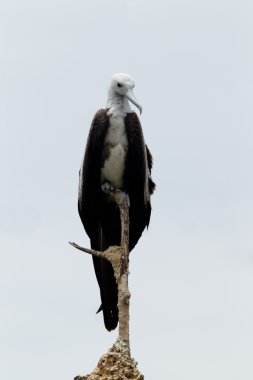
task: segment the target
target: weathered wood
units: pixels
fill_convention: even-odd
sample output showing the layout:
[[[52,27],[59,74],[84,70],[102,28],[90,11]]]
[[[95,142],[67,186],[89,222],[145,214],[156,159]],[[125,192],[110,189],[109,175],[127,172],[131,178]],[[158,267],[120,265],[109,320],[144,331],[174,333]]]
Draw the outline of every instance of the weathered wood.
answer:
[[[97,367],[91,374],[84,377],[78,376],[74,379],[91,380],[107,380],[110,373],[110,379],[119,379],[119,375],[127,373],[128,377],[132,379],[141,380],[145,377],[137,370],[137,364],[130,354],[129,329],[129,321],[130,315],[129,311],[130,301],[130,294],[128,286],[129,262],[129,199],[128,195],[118,190],[112,190],[110,193],[111,198],[116,202],[120,210],[121,228],[121,246],[111,246],[103,252],[85,248],[80,246],[75,243],[69,243],[79,250],[92,255],[103,258],[111,262],[118,287],[118,302],[119,322],[118,337],[112,348],[100,360]],[[115,356],[115,359],[111,359]]]
[[[74,242],[68,242],[74,247],[79,250],[92,255],[106,259],[111,262],[118,287],[118,300],[119,322],[119,338],[123,338],[127,345],[130,352],[129,337],[129,305],[130,293],[128,288],[129,258],[129,199],[128,195],[118,190],[110,190],[110,196],[117,204],[120,210],[121,228],[121,243],[120,247],[116,246],[112,246],[103,252],[98,251],[82,247]]]

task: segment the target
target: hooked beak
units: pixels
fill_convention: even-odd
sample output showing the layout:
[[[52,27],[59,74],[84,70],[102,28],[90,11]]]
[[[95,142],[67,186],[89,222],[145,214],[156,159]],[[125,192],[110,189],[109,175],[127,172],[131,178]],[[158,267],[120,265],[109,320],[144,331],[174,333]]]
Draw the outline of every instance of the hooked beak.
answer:
[[[141,115],[142,111],[142,107],[137,101],[135,97],[132,89],[128,89],[128,90],[125,95],[127,99],[139,109]]]

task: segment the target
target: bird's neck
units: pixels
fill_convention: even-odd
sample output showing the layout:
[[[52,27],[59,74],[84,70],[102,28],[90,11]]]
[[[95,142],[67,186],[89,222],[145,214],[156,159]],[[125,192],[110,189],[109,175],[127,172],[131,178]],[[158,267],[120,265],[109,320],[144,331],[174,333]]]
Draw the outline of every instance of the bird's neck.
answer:
[[[109,117],[110,115],[119,116],[125,117],[127,113],[133,112],[132,111],[127,98],[124,96],[116,94],[115,93],[114,91],[109,90],[108,94],[108,98],[106,107],[109,111],[107,113]]]

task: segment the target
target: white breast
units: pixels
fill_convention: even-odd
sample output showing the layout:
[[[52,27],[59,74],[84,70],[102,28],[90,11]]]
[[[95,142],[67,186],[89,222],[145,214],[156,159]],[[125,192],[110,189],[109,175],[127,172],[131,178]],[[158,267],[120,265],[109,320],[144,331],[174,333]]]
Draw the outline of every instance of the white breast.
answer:
[[[101,181],[102,183],[106,181],[110,183],[114,188],[121,188],[123,184],[123,180],[125,167],[125,160],[128,144],[125,128],[124,118],[120,115],[111,115],[109,119],[109,125],[107,133],[105,137],[104,148],[107,152],[109,148],[109,153],[105,161],[101,171]]]

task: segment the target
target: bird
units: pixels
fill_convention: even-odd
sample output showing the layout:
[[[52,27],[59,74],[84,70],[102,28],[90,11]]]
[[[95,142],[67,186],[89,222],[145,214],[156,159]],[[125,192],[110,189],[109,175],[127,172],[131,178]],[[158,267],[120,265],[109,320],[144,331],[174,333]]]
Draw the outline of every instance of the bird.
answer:
[[[129,252],[135,247],[145,228],[149,226],[151,211],[150,197],[156,186],[151,177],[153,158],[145,142],[139,116],[130,108],[130,102],[142,112],[142,108],[136,99],[133,90],[135,83],[130,74],[118,73],[113,75],[109,87],[106,107],[98,110],[93,118],[89,132],[84,156],[79,173],[78,210],[84,228],[90,240],[91,248],[102,252],[110,246],[120,245],[121,237],[121,226],[119,209],[109,196],[110,190],[115,189],[127,194],[129,199]],[[100,291],[101,305],[96,313],[103,311],[104,324],[108,331],[115,329],[118,323],[118,290],[111,263],[104,259],[93,256],[93,262],[96,276]]]

